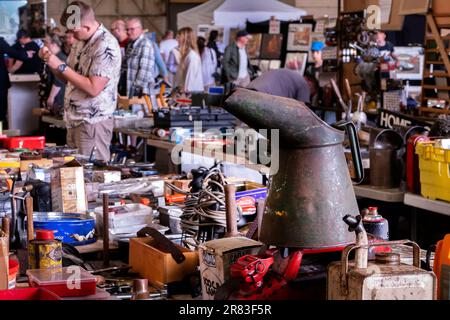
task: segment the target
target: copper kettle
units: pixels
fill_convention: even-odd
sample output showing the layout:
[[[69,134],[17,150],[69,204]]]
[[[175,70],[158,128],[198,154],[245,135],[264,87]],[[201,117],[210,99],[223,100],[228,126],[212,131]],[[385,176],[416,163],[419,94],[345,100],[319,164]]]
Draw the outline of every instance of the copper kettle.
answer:
[[[224,106],[226,110],[254,129],[278,129],[280,140],[278,172],[272,177],[262,224],[260,240],[269,245],[287,248],[312,249],[338,248],[352,243],[355,239],[341,222],[344,216],[358,214],[359,211],[345,156],[343,144],[345,139],[345,132],[340,128],[333,128],[321,120],[304,104],[295,100],[270,95],[245,89],[237,89],[226,101]],[[348,130],[358,183],[363,180],[363,170],[356,130],[353,124],[345,124]],[[272,157],[277,156],[272,149]]]

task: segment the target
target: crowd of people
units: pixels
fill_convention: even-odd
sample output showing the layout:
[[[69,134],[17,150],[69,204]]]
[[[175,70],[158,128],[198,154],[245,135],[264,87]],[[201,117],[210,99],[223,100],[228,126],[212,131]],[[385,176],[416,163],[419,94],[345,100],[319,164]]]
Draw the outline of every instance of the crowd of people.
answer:
[[[250,62],[246,48],[251,36],[244,30],[238,32],[235,40],[224,50],[220,44],[218,31],[212,31],[207,39],[197,36],[189,26],[175,32],[168,30],[158,45],[153,34],[146,31],[139,17],[114,21],[109,28],[98,22],[92,7],[81,1],[73,1],[67,8],[74,5],[80,8],[80,23],[76,25],[70,24],[70,10],[65,9],[60,20],[61,25],[67,29],[64,33],[58,28],[51,30],[41,45],[32,41],[25,31],[19,31],[17,38],[17,44],[11,48],[3,39],[0,39],[0,53],[9,55],[10,60],[6,63],[0,58],[0,85],[1,121],[5,119],[7,90],[9,86],[8,73],[39,73],[42,80],[40,91],[42,107],[63,115],[68,129],[67,142],[69,146],[78,148],[81,154],[89,155],[94,145],[97,147],[98,160],[109,160],[109,149],[113,128],[112,115],[116,108],[119,95],[131,97],[139,94],[150,94],[159,77],[174,87],[185,93],[203,92],[207,88],[218,84],[233,83],[238,86],[247,87],[254,77],[254,70]],[[133,106],[134,112],[143,106]],[[269,75],[266,81],[272,82]],[[254,85],[255,90],[262,86]]]

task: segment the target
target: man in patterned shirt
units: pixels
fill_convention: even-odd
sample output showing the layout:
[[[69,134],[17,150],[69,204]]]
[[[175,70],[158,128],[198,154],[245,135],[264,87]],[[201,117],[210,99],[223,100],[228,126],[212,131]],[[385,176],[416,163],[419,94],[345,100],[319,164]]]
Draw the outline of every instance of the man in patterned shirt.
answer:
[[[67,144],[71,147],[76,147],[82,155],[89,155],[94,147],[97,147],[97,160],[110,161],[110,147],[113,131],[113,122],[112,115],[117,105],[117,88],[120,75],[121,59],[121,54],[118,42],[110,32],[97,21],[92,7],[81,1],[73,1],[64,11],[61,18],[61,24],[74,32],[74,36],[78,41],[69,56],[67,65],[50,52],[47,47],[41,48],[40,55],[57,77],[67,81],[64,108],[64,117],[67,127]]]

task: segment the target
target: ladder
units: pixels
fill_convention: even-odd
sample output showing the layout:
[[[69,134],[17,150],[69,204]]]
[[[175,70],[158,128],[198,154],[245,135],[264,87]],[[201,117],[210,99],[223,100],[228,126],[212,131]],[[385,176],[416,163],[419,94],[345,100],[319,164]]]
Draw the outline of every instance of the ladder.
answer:
[[[442,18],[442,15],[437,15],[430,12],[426,14],[427,30],[425,37],[425,62],[422,85],[421,106],[419,109],[420,113],[450,114],[449,104],[450,106],[450,61],[449,57],[450,51],[450,25],[438,24],[437,19]],[[433,108],[428,105],[433,101],[445,101],[445,108]],[[448,35],[442,34],[444,28],[449,30]],[[444,16],[450,19],[449,15]]]

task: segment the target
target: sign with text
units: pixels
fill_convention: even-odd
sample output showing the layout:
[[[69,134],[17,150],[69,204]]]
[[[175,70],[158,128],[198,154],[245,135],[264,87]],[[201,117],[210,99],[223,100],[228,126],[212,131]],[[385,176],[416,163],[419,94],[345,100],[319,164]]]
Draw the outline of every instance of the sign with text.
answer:
[[[387,110],[382,109],[379,116],[378,121],[378,126],[382,128],[392,129],[396,126],[408,127],[413,126],[422,126],[426,128],[430,128],[431,124],[427,122],[418,120],[412,117],[399,113]]]

